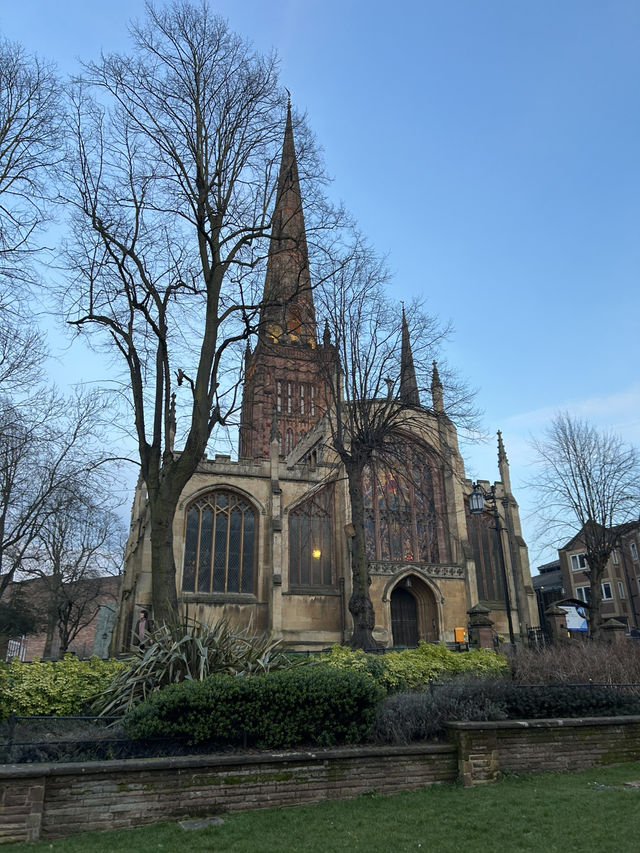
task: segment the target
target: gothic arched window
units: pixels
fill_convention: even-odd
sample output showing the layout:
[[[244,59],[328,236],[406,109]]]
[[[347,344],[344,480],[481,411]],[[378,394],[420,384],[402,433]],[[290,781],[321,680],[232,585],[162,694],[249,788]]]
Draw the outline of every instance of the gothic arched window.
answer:
[[[504,582],[501,569],[499,542],[495,527],[495,522],[492,513],[470,514],[467,501],[466,508],[469,537],[473,550],[476,569],[476,578],[479,600],[484,601],[505,601]]]
[[[252,506],[238,494],[222,490],[208,493],[192,503],[187,513],[182,588],[184,592],[213,593],[253,593],[256,541],[256,513]]]
[[[332,576],[333,548],[332,524],[333,488],[329,486],[317,492],[310,498],[297,506],[289,515],[289,577],[291,586],[331,586],[333,580]]]
[[[293,429],[287,429],[286,434],[286,448],[285,452],[287,456],[292,451],[293,447]]]
[[[365,471],[363,478],[363,492],[365,519],[365,542],[367,557],[373,560],[439,563],[438,529],[432,470],[420,450],[408,450],[405,464],[397,463],[394,470],[375,461]]]

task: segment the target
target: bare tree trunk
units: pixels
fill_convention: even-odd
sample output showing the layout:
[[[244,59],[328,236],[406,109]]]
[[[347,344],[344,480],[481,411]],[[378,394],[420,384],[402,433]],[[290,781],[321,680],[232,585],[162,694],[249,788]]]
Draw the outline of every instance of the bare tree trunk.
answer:
[[[369,580],[364,537],[364,507],[362,485],[363,465],[356,463],[346,465],[348,480],[352,523],[355,528],[351,558],[352,562],[352,581],[353,589],[348,606],[353,619],[353,631],[350,641],[351,648],[368,649],[376,648],[377,644],[373,636],[373,630],[375,626],[375,614],[369,591]]]
[[[176,569],[173,545],[173,521],[177,504],[177,497],[174,501],[172,495],[166,496],[161,494],[154,501],[151,510],[151,558],[152,580],[152,608],[154,621],[158,624],[172,622],[177,617],[178,605],[176,583]]]
[[[43,658],[47,659],[52,657],[53,642],[56,624],[56,618],[55,613],[49,612],[47,615],[47,624],[44,649],[43,650]]]
[[[589,616],[590,614],[589,634],[592,640],[602,640],[602,580],[605,574],[606,560],[603,562],[592,557],[588,559],[590,571],[589,573],[591,594]]]

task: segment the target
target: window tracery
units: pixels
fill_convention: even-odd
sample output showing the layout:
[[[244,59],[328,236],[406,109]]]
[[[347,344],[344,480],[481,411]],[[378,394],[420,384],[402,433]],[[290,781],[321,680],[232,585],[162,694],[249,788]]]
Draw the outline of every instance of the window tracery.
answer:
[[[290,584],[294,586],[330,586],[332,582],[333,545],[332,528],[333,486],[328,486],[316,493],[310,498],[297,506],[289,515],[289,566]]]
[[[438,563],[440,558],[438,539],[438,527],[432,470],[422,453],[422,459],[417,449],[407,452],[407,461],[403,471],[399,462],[397,471],[376,461],[364,471],[363,480],[363,493],[365,524],[365,546],[368,559],[386,561],[402,561]]]
[[[239,495],[229,491],[217,490],[201,497],[192,503],[187,513],[182,588],[184,592],[213,593],[253,593],[256,537],[256,513],[252,506]]]

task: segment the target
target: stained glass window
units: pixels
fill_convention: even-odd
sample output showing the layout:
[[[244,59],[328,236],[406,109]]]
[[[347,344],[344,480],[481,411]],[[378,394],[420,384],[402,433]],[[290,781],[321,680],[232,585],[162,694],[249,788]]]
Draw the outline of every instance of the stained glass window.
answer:
[[[499,544],[493,516],[489,511],[481,514],[470,514],[467,506],[467,520],[470,542],[473,549],[476,568],[476,578],[479,600],[497,600],[504,601],[505,594],[500,557]]]
[[[332,522],[333,488],[329,486],[321,490],[295,508],[289,515],[289,553],[290,583],[294,586],[330,586],[332,581],[333,546],[332,537]]]
[[[437,519],[432,471],[422,452],[413,451],[408,454],[409,462],[402,470],[394,470],[375,462],[365,470],[363,478],[363,496],[365,512],[365,545],[368,559],[387,561],[411,561],[435,563],[439,562],[439,553]]]
[[[187,519],[182,589],[186,592],[213,593],[250,593],[254,592],[255,538],[256,519],[254,509],[240,496],[232,492],[216,491],[199,498],[188,508]]]

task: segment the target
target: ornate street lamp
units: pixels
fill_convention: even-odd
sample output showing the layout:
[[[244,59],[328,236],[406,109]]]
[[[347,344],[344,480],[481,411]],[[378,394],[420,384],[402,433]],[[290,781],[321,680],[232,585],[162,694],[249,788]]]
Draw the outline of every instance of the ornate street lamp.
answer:
[[[500,565],[503,581],[510,643],[514,645],[515,641],[512,618],[510,596],[502,538],[501,534],[503,530],[501,526],[495,491],[495,485],[492,485],[489,491],[484,490],[478,483],[474,483],[472,492],[468,497],[470,514],[479,515],[485,511],[485,502],[489,504],[489,509],[493,514],[495,522],[495,528],[498,539]]]

